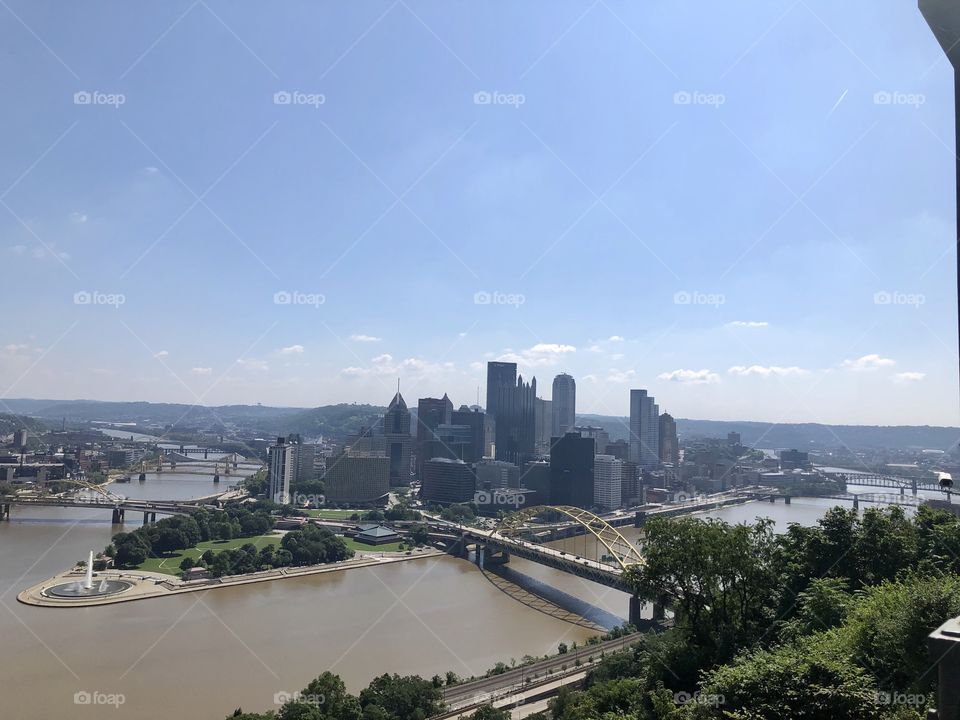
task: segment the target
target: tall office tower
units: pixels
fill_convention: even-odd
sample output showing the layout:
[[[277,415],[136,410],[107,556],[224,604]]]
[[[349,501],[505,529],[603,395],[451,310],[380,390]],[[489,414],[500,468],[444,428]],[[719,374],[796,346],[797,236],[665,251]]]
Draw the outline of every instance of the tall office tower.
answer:
[[[727,444],[730,446],[736,447],[741,445],[741,434],[737,432],[732,431],[728,432],[727,439]]]
[[[554,378],[552,388],[552,436],[561,437],[574,428],[575,424],[576,392],[576,386],[574,378],[568,374],[562,373]]]
[[[344,449],[357,454],[378,454],[386,456],[387,450],[386,439],[381,435],[376,435],[373,428],[367,427],[361,427],[357,433],[348,435],[345,444]]]
[[[679,465],[679,446],[675,419],[669,413],[664,413],[659,416],[659,458],[662,463],[669,463],[675,466]]]
[[[594,440],[572,432],[560,437],[552,438],[550,456],[550,503],[558,505],[571,505],[587,509],[593,505],[594,495]]]
[[[594,504],[606,510],[612,510],[620,507],[622,503],[622,478],[623,462],[613,456],[604,454],[597,454],[594,459]]]
[[[495,404],[497,408],[495,419],[495,458],[520,465],[535,456],[535,437],[536,425],[535,420],[536,378],[532,379],[530,383],[525,383],[522,376],[518,376],[516,384],[512,386],[499,386]]]
[[[418,400],[416,439],[416,459],[417,473],[419,477],[423,461],[430,458],[426,457],[426,444],[435,439],[434,432],[440,424],[451,424],[452,403],[446,394],[441,398],[422,398]]]
[[[421,496],[424,501],[444,504],[472,502],[475,498],[475,478],[473,470],[469,465],[461,461],[443,458],[438,458],[425,461],[423,468],[423,480],[421,488]]]
[[[268,495],[270,499],[279,504],[286,505],[290,503],[290,487],[296,473],[296,450],[294,445],[287,444],[286,439],[278,436],[276,444],[269,447],[269,464]]]
[[[621,500],[624,505],[639,504],[641,497],[641,491],[639,485],[639,471],[636,464],[623,459],[621,469]]]
[[[477,462],[484,457],[486,451],[485,446],[488,418],[486,414],[478,409],[472,410],[463,404],[460,409],[451,413],[451,425],[465,425],[470,428],[471,446],[469,454],[470,459],[462,458],[467,462]]]
[[[13,437],[13,445],[16,449],[20,449],[26,447],[27,443],[28,433],[26,429],[19,429],[14,432]]]
[[[495,421],[497,417],[500,389],[516,387],[517,381],[517,363],[501,362],[488,362],[487,367],[486,411]]]
[[[536,398],[535,403],[535,450],[538,455],[543,455],[549,453],[550,444],[550,440],[553,435],[552,401]]]
[[[607,443],[605,453],[616,457],[621,460],[628,461],[630,456],[630,445],[625,439],[619,439],[618,440]]]
[[[551,474],[549,462],[537,460],[529,462],[524,465],[519,478],[519,489],[528,489],[535,493],[533,504],[551,504]]]
[[[610,454],[606,451],[609,444],[609,433],[600,427],[592,426],[578,426],[571,428],[571,431],[579,433],[583,437],[593,438],[595,441],[595,454]]]
[[[630,460],[638,465],[642,469],[655,469],[659,463],[659,411],[653,397],[647,395],[647,391],[642,389],[631,389],[630,394],[630,435],[629,439],[631,447]]]
[[[293,479],[295,483],[299,483],[314,480],[317,476],[314,469],[316,456],[318,451],[318,445],[303,442],[300,434],[292,434],[287,437],[287,443],[293,447],[294,457],[294,472]]]
[[[389,492],[389,460],[382,454],[371,454],[348,450],[337,456],[330,459],[324,478],[325,494],[327,502],[362,503],[372,502],[381,498]]]
[[[385,439],[387,456],[390,460],[390,486],[409,486],[411,463],[412,437],[410,433],[411,419],[410,413],[402,396],[398,391],[392,400],[383,418],[382,427],[382,433]]]

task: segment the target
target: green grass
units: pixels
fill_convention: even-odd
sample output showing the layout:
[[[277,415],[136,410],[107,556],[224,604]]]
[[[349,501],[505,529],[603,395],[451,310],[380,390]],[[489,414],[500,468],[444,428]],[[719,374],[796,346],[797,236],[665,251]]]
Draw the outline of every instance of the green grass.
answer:
[[[245,538],[237,538],[229,540],[221,540],[201,542],[196,547],[176,552],[161,558],[149,558],[136,569],[147,571],[164,573],[180,577],[181,571],[179,566],[184,557],[191,557],[196,561],[207,550],[212,550],[216,553],[228,549],[237,549],[248,543],[252,543],[259,549],[268,545],[278,546],[281,539],[280,535],[264,535]]]

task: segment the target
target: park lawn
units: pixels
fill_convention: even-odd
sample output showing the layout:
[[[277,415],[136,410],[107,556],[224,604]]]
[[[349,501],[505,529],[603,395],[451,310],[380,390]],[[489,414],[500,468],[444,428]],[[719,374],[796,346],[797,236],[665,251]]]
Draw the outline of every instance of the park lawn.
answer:
[[[334,520],[339,520],[348,519],[355,514],[361,515],[364,511],[363,510],[351,509],[333,509],[322,508],[318,509],[308,509],[304,511],[311,517]]]
[[[202,542],[193,548],[187,549],[160,558],[150,557],[136,568],[144,571],[157,572],[178,576],[182,573],[179,566],[183,558],[190,556],[196,561],[207,550],[213,550],[215,553],[227,549],[237,549],[248,543],[253,543],[258,549],[271,544],[277,547],[283,536],[271,534],[244,538],[236,538],[229,540],[219,540]]]

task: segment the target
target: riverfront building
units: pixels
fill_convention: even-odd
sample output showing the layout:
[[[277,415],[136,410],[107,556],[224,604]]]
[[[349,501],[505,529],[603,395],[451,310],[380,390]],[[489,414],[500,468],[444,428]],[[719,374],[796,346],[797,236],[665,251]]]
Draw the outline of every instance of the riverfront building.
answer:
[[[476,484],[474,472],[471,466],[462,461],[443,458],[435,458],[425,462],[423,466],[423,478],[421,490],[421,496],[424,501],[442,504],[464,503],[473,502],[476,490]]]
[[[382,453],[377,454],[348,451],[328,460],[324,481],[324,492],[327,502],[338,503],[373,503],[387,495],[390,487],[390,460]]]
[[[622,476],[623,462],[611,455],[597,454],[594,458],[594,504],[605,510],[612,510],[618,508],[622,505]]]
[[[295,446],[287,443],[285,438],[278,436],[276,444],[269,447],[269,463],[268,496],[275,502],[282,505],[290,504],[290,488],[295,476],[296,466],[296,453]]]
[[[578,433],[570,432],[561,437],[552,438],[550,457],[550,503],[560,505],[571,505],[583,508],[590,508],[594,503],[594,440],[590,438],[583,438]]]
[[[410,432],[411,428],[411,415],[399,390],[392,400],[382,420],[382,434],[385,439],[387,456],[390,461],[390,486],[409,486],[411,468],[411,459],[413,440]]]

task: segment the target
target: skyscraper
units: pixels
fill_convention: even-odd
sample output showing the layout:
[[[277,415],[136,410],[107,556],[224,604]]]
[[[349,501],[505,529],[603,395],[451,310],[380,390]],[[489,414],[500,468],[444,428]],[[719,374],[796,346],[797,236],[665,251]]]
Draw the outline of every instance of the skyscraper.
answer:
[[[495,431],[495,458],[521,465],[535,455],[536,425],[535,411],[536,389],[536,377],[529,383],[524,382],[523,377],[518,375],[515,386],[498,386],[495,403],[496,413],[494,417]]]
[[[416,456],[417,474],[420,475],[423,462],[431,458],[426,457],[427,449],[427,444],[436,439],[435,431],[441,424],[451,424],[452,403],[446,394],[441,398],[422,398],[418,400],[416,439]]]
[[[398,390],[387,409],[382,421],[382,433],[385,439],[387,456],[390,460],[390,486],[409,486],[412,443],[412,437],[410,433],[411,418],[410,413],[402,396]]]
[[[451,425],[465,425],[470,427],[471,441],[472,446],[469,455],[471,459],[463,458],[466,462],[476,462],[483,458],[486,452],[485,441],[487,430],[488,416],[477,409],[472,410],[464,405],[458,410],[451,413]]]
[[[655,469],[659,463],[659,411],[653,397],[647,395],[647,391],[643,389],[631,389],[630,394],[630,460],[638,465],[642,469]]]
[[[659,416],[659,458],[662,463],[669,463],[675,466],[679,464],[679,448],[676,423],[673,417],[669,413],[664,413]]]
[[[497,415],[500,389],[504,387],[515,387],[517,382],[517,363],[501,362],[488,362],[487,367],[486,412],[496,420]]]
[[[550,502],[559,505],[570,505],[583,508],[590,508],[594,503],[594,440],[590,438],[583,438],[579,434],[571,432],[561,437],[552,438],[550,454]]]
[[[562,373],[554,378],[552,388],[552,436],[561,437],[574,428],[575,424],[576,392],[576,386],[574,378],[570,374]]]
[[[284,437],[278,437],[276,443],[269,448],[269,462],[268,495],[271,500],[282,505],[290,504],[290,487],[296,473],[296,446],[287,443]]]
[[[606,510],[611,510],[620,507],[622,503],[622,476],[623,462],[611,455],[597,454],[594,459],[594,494],[593,498],[594,504]]]

